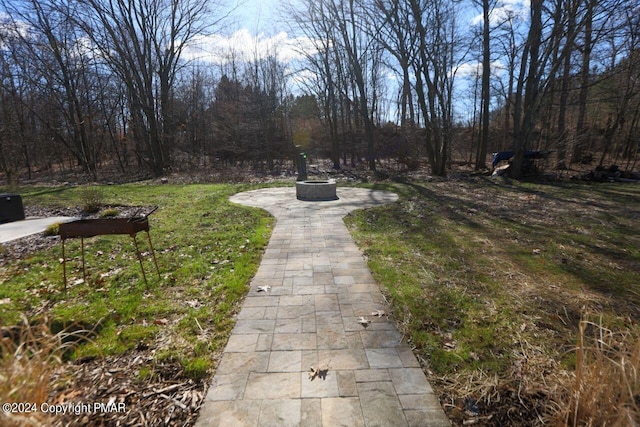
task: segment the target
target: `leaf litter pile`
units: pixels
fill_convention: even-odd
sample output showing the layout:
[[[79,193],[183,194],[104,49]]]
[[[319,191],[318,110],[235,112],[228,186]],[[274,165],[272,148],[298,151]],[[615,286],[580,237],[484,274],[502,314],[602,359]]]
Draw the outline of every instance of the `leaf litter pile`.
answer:
[[[154,360],[153,355],[145,351],[134,351],[118,356],[103,359],[83,360],[73,363],[62,365],[53,376],[53,386],[59,385],[62,390],[54,390],[50,400],[53,404],[86,403],[101,403],[112,410],[92,410],[87,413],[69,413],[60,415],[50,422],[54,426],[81,425],[161,426],[172,425],[193,425],[197,418],[199,408],[206,392],[207,385],[204,381],[183,378],[181,365],[176,362],[165,361],[159,362]],[[137,375],[141,369],[151,368],[154,373],[149,379],[140,380]],[[71,389],[63,386],[68,383],[75,384]]]

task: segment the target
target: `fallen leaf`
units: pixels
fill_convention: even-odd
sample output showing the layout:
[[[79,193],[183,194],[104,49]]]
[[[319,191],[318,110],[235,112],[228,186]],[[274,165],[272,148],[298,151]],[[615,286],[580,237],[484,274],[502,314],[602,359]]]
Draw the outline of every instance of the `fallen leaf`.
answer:
[[[267,285],[265,286],[258,286],[257,291],[258,292],[268,292],[271,288],[272,287]]]
[[[309,379],[312,381],[317,377],[322,379],[326,379],[326,376],[329,369],[329,365],[321,365],[319,366],[314,368],[313,365],[310,369],[310,372],[308,372]]]
[[[120,273],[123,269],[121,268],[116,268],[100,275],[100,278],[104,278],[114,276]]]
[[[201,305],[199,301],[200,300],[195,299],[193,300],[189,300],[185,301],[185,304],[190,307],[193,308],[197,308]]]
[[[160,319],[156,319],[154,320],[154,324],[159,325],[163,325],[163,326],[168,324],[169,323],[168,319],[164,318]]]
[[[371,321],[367,319],[365,319],[362,315],[358,320],[357,318],[357,323],[359,323],[365,327],[367,327]]]

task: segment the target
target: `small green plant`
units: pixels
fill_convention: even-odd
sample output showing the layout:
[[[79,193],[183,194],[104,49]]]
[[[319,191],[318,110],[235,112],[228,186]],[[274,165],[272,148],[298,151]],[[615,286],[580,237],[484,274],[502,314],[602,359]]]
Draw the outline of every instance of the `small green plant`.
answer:
[[[209,370],[211,366],[211,361],[207,358],[201,357],[197,357],[183,362],[184,374],[189,378],[193,380],[200,380],[206,378]]]
[[[155,370],[153,368],[149,367],[142,367],[138,372],[137,377],[139,381],[145,382],[150,381],[154,378],[155,374]]]
[[[109,208],[111,209],[106,209],[100,212],[99,214],[99,218],[107,218],[116,217],[118,216],[119,212],[118,210],[114,208]]]
[[[103,204],[104,198],[103,192],[97,187],[93,186],[89,186],[83,188],[80,193],[80,199],[82,204],[82,208],[83,212],[88,213],[95,213],[99,211]]]
[[[46,227],[43,234],[48,237],[52,236],[56,236],[59,235],[59,231],[60,223],[55,223]]]

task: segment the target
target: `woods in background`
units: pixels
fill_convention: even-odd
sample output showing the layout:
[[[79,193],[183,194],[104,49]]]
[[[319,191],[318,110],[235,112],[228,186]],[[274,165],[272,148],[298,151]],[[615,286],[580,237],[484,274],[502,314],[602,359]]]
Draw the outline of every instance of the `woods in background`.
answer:
[[[186,57],[185,50],[199,35],[210,34],[227,11],[207,0],[79,1],[1,0],[0,31],[0,171],[9,184],[40,171],[81,170],[90,180],[98,180],[102,171],[139,172],[160,176],[173,170],[198,169],[219,165],[239,165],[277,172],[301,150],[330,159],[334,169],[363,163],[375,171],[380,159],[392,158],[409,170],[425,164],[434,175],[446,175],[452,161],[464,160],[483,170],[492,151],[513,150],[512,176],[522,177],[526,150],[551,150],[556,168],[563,169],[580,162],[615,163],[628,170],[636,168],[640,138],[640,15],[638,2],[618,0],[535,0],[515,8],[515,2],[479,0],[463,5],[452,0],[299,0],[283,6],[292,35],[304,41],[299,48],[302,59],[292,62],[282,60],[276,52],[257,52],[249,59],[230,49],[218,64]]]

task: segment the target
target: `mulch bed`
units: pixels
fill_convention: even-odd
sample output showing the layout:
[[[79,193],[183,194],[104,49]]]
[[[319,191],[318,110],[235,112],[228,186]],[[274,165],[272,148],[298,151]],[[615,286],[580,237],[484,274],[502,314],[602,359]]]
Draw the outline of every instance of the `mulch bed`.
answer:
[[[150,349],[140,349],[121,355],[102,359],[82,360],[62,365],[54,375],[52,381],[53,390],[49,400],[52,404],[69,405],[70,412],[56,416],[52,421],[53,427],[74,426],[187,426],[195,424],[200,407],[203,402],[209,381],[186,379],[182,374],[182,369],[179,363],[170,361],[158,362]],[[142,368],[154,373],[148,379],[142,380],[138,374]]]

